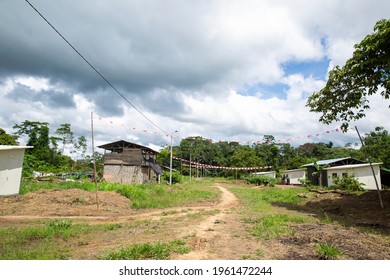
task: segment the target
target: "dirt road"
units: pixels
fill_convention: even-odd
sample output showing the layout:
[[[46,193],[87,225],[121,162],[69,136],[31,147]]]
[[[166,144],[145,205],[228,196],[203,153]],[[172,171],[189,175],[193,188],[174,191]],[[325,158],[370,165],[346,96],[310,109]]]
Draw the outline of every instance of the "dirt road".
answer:
[[[70,240],[67,245],[71,250],[70,259],[96,259],[99,253],[106,252],[138,243],[162,241],[169,241],[182,238],[191,248],[191,253],[171,255],[170,259],[191,260],[202,260],[277,259],[317,259],[316,246],[320,243],[332,244],[347,254],[341,258],[350,259],[390,259],[390,245],[388,236],[384,238],[352,227],[343,226],[339,223],[323,223],[313,218],[319,214],[315,209],[324,209],[336,221],[356,216],[357,224],[373,224],[387,228],[389,219],[388,211],[382,212],[375,211],[377,202],[375,195],[360,198],[328,196],[316,197],[300,205],[273,205],[276,213],[298,213],[312,218],[313,222],[289,225],[294,234],[264,240],[254,236],[249,229],[249,225],[243,222],[244,215],[239,201],[225,183],[215,183],[214,187],[220,189],[221,197],[217,203],[203,203],[187,207],[178,207],[154,210],[138,210],[130,209],[130,200],[114,192],[99,192],[100,208],[96,208],[95,194],[78,189],[60,190],[41,190],[21,196],[0,198],[0,228],[42,225],[42,221],[49,219],[71,219],[76,223],[118,225],[114,230],[90,234],[80,239]],[[357,208],[365,210],[362,215],[356,215]],[[390,195],[386,193],[385,199],[389,199]]]

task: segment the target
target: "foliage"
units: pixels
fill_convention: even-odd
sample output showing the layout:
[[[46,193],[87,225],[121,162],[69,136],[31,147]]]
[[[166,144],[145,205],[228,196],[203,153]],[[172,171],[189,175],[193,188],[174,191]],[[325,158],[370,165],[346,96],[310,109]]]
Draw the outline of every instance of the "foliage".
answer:
[[[148,243],[136,244],[128,248],[123,248],[118,251],[109,253],[104,259],[111,260],[167,260],[172,253],[177,253],[184,254],[190,252],[190,249],[183,240],[175,240],[168,243],[164,242]]]
[[[6,131],[4,129],[0,128],[0,145],[17,145],[16,139],[12,136],[6,133]]]
[[[246,178],[246,181],[251,184],[262,185],[268,186],[270,187],[274,187],[279,180],[277,178],[273,178],[268,176],[257,176],[253,175]]]
[[[364,139],[365,146],[368,154],[372,161],[383,162],[383,167],[390,169],[390,136],[387,130],[382,127],[375,127],[375,131],[365,134]]]
[[[182,182],[182,176],[179,172],[175,171],[173,172],[172,173],[172,184],[174,184]],[[169,183],[170,176],[170,172],[168,171],[166,171],[162,173],[161,179]]]
[[[345,174],[347,175],[339,176],[332,178],[334,185],[331,187],[334,188],[349,191],[351,192],[360,191],[364,190],[363,185],[364,187],[364,184],[358,181],[358,179],[353,175]]]
[[[352,56],[343,67],[337,66],[330,71],[328,80],[325,87],[318,92],[313,93],[309,98],[307,104],[313,112],[318,112],[322,114],[319,120],[327,125],[334,121],[343,121],[342,128],[346,131],[350,121],[357,120],[365,116],[364,111],[369,108],[367,96],[379,93],[386,99],[390,98],[390,37],[390,20],[386,19],[382,19],[377,22],[374,27],[374,33],[367,35],[360,43],[355,45],[355,50]]]
[[[306,178],[302,179],[298,179],[298,180],[304,188],[308,189],[312,187],[312,185],[310,181],[310,180],[307,179],[307,175]]]
[[[318,243],[316,249],[319,259],[326,260],[335,260],[340,258],[343,254],[336,248],[326,243]]]

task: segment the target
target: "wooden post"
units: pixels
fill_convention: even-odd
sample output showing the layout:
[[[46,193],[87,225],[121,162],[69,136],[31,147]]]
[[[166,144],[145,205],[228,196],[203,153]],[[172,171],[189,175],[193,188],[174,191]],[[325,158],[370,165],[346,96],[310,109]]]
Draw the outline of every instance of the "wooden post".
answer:
[[[369,157],[365,146],[358,129],[356,125],[355,128],[359,137],[360,140],[366,156],[366,158],[369,162],[376,185],[377,190],[380,202],[381,208],[383,209],[384,207],[383,202],[382,200],[380,191],[378,182],[373,168],[372,163]]]
[[[99,204],[98,191],[97,176],[96,167],[96,163],[94,149],[94,135],[93,118],[93,112],[91,112],[91,122],[92,140],[92,156],[93,160],[94,174],[94,180],[95,186],[96,200],[97,210],[99,210]]]

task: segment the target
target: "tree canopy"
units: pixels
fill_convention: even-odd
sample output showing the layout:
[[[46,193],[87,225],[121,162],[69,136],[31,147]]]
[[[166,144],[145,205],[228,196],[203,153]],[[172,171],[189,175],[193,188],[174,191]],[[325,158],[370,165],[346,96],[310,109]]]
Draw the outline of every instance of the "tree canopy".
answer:
[[[310,108],[312,112],[317,112],[322,114],[319,120],[325,124],[329,124],[334,121],[342,121],[342,129],[347,130],[350,121],[359,119],[365,117],[365,110],[370,108],[367,97],[374,94],[380,93],[385,99],[389,99],[390,95],[390,19],[382,19],[375,24],[374,33],[368,35],[359,43],[354,46],[355,50],[352,56],[343,67],[337,66],[329,72],[329,77],[325,87],[318,92],[314,92],[308,99],[307,104]]]

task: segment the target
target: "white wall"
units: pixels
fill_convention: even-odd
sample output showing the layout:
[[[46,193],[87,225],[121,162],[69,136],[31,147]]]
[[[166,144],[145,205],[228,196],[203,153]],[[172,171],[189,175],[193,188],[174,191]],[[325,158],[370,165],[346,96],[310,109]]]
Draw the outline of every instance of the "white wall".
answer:
[[[333,174],[337,174],[337,176],[342,176],[344,172],[350,175],[354,175],[358,180],[360,182],[364,184],[363,188],[369,190],[375,190],[377,189],[374,177],[373,176],[371,168],[369,164],[363,165],[358,165],[354,167],[350,165],[346,167],[342,168],[343,167],[331,168],[327,169],[328,187],[334,185],[332,178]],[[381,188],[380,165],[376,164],[377,165],[373,165],[375,176],[378,182],[379,188]]]
[[[288,177],[290,180],[290,184],[300,184],[302,183],[297,180],[301,179],[305,179],[306,171],[306,169],[293,169],[295,170],[290,170],[282,171],[281,174],[284,175],[288,175]]]
[[[276,172],[274,171],[266,171],[262,172],[259,172],[251,173],[251,175],[258,176],[267,176],[272,178],[276,178]]]
[[[18,194],[19,192],[21,177],[23,162],[24,151],[24,147],[14,146],[15,147],[4,146],[0,146],[0,195],[11,195]]]

